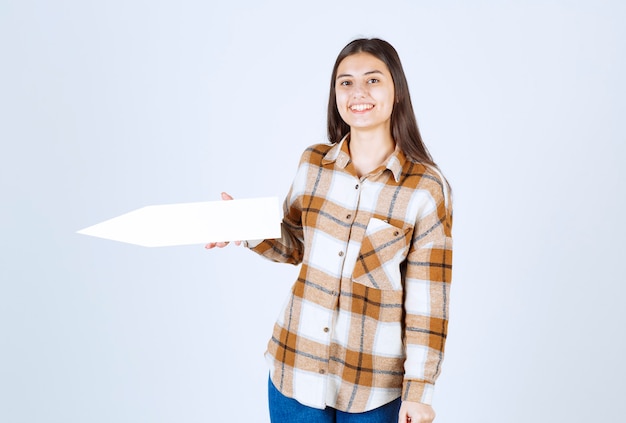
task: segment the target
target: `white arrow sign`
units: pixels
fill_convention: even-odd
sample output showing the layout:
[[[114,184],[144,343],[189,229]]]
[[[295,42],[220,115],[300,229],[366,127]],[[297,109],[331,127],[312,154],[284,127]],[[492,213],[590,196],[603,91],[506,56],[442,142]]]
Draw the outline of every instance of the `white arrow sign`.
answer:
[[[275,197],[159,205],[147,206],[83,229],[77,233],[149,247],[200,244],[211,242],[268,239],[281,237],[281,213],[279,200]]]

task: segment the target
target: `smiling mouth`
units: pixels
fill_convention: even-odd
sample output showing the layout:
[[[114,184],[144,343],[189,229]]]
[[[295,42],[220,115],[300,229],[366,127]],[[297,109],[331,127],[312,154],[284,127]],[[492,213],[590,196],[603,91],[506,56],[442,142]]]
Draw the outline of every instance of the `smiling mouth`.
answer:
[[[361,112],[363,111],[370,110],[375,106],[371,104],[356,104],[350,106],[350,110],[353,111]]]

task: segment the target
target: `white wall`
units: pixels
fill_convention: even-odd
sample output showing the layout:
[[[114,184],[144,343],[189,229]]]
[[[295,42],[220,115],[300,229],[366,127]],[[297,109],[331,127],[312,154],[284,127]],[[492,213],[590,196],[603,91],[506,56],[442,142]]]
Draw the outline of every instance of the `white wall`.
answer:
[[[404,63],[424,138],[453,185],[455,197],[455,271],[447,356],[436,394],[437,422],[497,423],[615,421],[626,412],[621,396],[625,390],[624,279],[625,151],[626,6],[620,1],[457,1],[317,1],[304,5],[286,1],[205,2],[196,0],[160,1],[5,0],[0,6],[0,236],[0,422],[220,422],[235,416],[238,421],[267,422],[265,399],[266,370],[262,356],[275,317],[297,271],[293,267],[268,263],[239,247],[207,252],[200,246],[148,249],[76,235],[76,230],[145,205],[217,199],[222,189],[240,198],[286,194],[300,154],[307,145],[324,140],[327,87],[334,58],[346,43],[356,36],[380,36],[396,46]]]

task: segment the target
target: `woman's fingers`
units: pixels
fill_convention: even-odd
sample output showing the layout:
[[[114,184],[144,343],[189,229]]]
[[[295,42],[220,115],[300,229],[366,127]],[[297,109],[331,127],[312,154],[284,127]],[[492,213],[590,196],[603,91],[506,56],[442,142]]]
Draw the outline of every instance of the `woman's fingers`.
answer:
[[[228,194],[229,193],[223,192],[221,194],[222,200],[233,200],[233,197]],[[234,242],[237,246],[241,245],[241,241],[236,241]],[[226,245],[228,244],[227,242]]]
[[[435,414],[434,411],[430,405],[420,403],[403,401],[401,405],[398,423],[432,423],[435,418]]]
[[[205,248],[208,249],[219,248],[223,248],[229,244],[228,242],[212,242],[214,243],[209,243],[205,245]]]
[[[206,249],[221,248],[227,247],[226,246],[230,243],[228,242],[213,242],[211,243],[207,243],[205,246]],[[221,196],[222,200],[233,200],[233,197],[228,194],[229,193],[223,192],[222,191]],[[241,242],[242,241],[236,241],[235,244],[240,246]]]

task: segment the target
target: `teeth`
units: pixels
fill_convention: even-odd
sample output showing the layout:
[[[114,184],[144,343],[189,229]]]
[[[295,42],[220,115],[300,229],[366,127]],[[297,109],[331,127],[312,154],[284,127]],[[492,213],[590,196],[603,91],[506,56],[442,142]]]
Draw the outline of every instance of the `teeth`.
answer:
[[[355,111],[361,111],[368,110],[374,107],[370,104],[359,104],[357,105],[352,105],[350,108]]]

